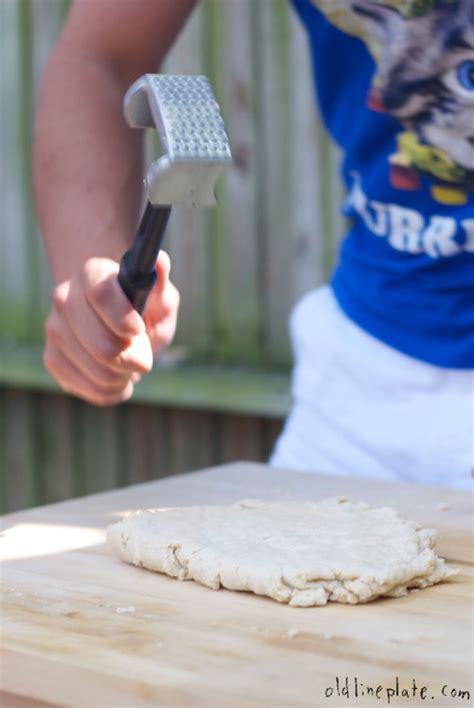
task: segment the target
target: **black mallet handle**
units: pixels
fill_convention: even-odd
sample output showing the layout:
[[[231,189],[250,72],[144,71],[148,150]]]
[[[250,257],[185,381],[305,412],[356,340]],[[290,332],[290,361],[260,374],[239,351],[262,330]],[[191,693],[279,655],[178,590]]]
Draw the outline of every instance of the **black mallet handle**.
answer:
[[[148,202],[135,236],[132,248],[125,253],[121,261],[118,279],[123,290],[137,311],[142,315],[145,309],[148,296],[157,280],[156,269],[156,263],[171,210],[171,206],[155,206]]]

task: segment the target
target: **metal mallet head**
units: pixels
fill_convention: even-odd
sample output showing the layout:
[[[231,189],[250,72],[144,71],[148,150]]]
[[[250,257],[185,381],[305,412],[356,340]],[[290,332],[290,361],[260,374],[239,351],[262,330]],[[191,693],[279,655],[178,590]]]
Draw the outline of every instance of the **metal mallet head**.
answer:
[[[145,182],[151,204],[185,204],[199,206],[210,206],[215,204],[214,188],[217,177],[232,163],[230,148],[221,113],[208,79],[204,76],[176,76],[147,74],[134,83],[124,97],[124,114],[131,127],[156,127],[166,154],[150,165]]]
[[[214,192],[216,180],[221,173],[232,164],[231,152],[221,113],[208,79],[203,76],[179,76],[146,74],[135,82],[126,93],[124,100],[124,115],[130,126],[142,128],[153,127],[157,129],[165,153],[149,167],[145,180],[148,202],[135,238],[133,246],[122,259],[119,280],[125,292],[138,311],[143,312],[146,304],[146,298],[156,279],[155,265],[172,205],[211,206],[216,203]]]

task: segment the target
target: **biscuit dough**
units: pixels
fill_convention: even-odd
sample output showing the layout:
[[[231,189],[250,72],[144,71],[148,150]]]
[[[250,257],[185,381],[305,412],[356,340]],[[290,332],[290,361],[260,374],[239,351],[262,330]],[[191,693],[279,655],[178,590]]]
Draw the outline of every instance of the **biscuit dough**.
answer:
[[[408,588],[426,588],[457,573],[434,553],[435,533],[399,516],[392,508],[375,508],[363,503],[352,503],[343,497],[315,503],[271,503],[244,501],[228,506],[195,506],[137,512],[108,528],[108,540],[115,552],[126,562],[184,580],[192,579],[212,589],[223,587],[233,590],[248,591],[299,607],[321,606],[330,601],[354,604],[367,602],[381,596],[397,597],[407,594]]]

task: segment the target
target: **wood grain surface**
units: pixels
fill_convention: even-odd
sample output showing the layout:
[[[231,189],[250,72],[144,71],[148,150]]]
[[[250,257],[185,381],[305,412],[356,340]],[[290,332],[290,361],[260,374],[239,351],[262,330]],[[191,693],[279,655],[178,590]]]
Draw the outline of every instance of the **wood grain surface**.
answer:
[[[95,707],[110,706],[338,706],[406,705],[459,706],[472,704],[472,501],[469,494],[449,490],[279,471],[248,463],[239,463],[9,515],[3,518],[0,548],[2,560],[2,704],[8,706],[46,704]],[[227,503],[250,497],[271,500],[316,500],[340,494],[371,503],[396,506],[400,512],[440,532],[438,551],[461,571],[449,582],[396,599],[387,599],[360,606],[331,604],[323,608],[297,609],[245,593],[209,590],[193,582],[182,582],[121,563],[104,545],[104,528],[129,510],[157,506]]]

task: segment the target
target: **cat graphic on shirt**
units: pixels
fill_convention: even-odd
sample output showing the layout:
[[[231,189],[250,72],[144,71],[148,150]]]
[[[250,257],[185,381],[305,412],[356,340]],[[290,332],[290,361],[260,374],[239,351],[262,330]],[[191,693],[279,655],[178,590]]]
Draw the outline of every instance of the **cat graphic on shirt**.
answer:
[[[452,205],[467,203],[469,192],[474,191],[474,0],[332,0],[312,0],[334,26],[363,40],[373,57],[377,67],[368,99],[369,107],[398,119],[405,129],[397,137],[397,152],[390,157],[390,174],[392,186],[399,189],[421,189],[421,176],[431,177],[431,195],[439,202]]]

